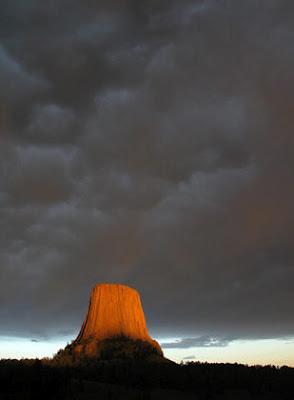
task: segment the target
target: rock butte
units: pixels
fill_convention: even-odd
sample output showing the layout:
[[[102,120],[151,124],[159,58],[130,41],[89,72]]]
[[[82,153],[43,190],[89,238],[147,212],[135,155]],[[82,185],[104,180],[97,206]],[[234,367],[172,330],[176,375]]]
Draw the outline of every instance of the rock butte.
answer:
[[[110,284],[106,283],[96,285],[92,290],[87,314],[79,334],[73,344],[78,352],[83,350],[78,350],[79,344],[93,342],[97,343],[104,340],[122,336],[134,340],[141,340],[149,343],[162,354],[162,351],[158,343],[149,336],[139,293],[134,289],[124,285],[118,284]],[[88,344],[88,354],[90,349]]]

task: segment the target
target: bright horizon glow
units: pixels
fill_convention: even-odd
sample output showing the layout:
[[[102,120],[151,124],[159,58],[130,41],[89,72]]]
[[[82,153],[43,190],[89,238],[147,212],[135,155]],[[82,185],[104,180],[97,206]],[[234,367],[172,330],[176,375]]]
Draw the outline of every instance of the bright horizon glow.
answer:
[[[0,359],[10,358],[11,359],[34,358],[38,358],[51,357],[60,349],[66,346],[67,343],[71,342],[72,338],[61,338],[63,339],[58,338],[54,340],[42,340],[34,341],[34,339],[14,337],[0,337]]]
[[[170,359],[176,362],[187,361],[195,361],[215,363],[239,363],[251,365],[274,365],[279,366],[286,365],[294,368],[294,337],[290,339],[274,339],[252,340],[237,340],[230,343],[224,347],[193,347],[185,349],[163,349],[165,356]],[[58,350],[65,347],[67,343],[71,342],[72,337],[67,337],[49,340],[41,340],[36,342],[26,338],[0,337],[0,359],[11,358],[11,359],[52,357]],[[173,341],[177,339],[164,339],[156,339],[161,343]]]
[[[286,339],[271,339],[249,340],[236,340],[223,347],[193,347],[185,349],[163,349],[166,357],[176,362],[187,361],[196,361],[214,363],[238,363],[250,365],[272,365],[281,366],[286,365],[294,368],[294,338]],[[163,343],[164,339],[160,342]]]

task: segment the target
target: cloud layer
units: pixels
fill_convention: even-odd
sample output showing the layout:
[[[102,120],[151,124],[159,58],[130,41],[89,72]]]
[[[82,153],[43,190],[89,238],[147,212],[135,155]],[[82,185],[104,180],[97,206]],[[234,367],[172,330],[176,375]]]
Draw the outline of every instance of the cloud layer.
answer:
[[[201,337],[193,338],[186,338],[172,342],[166,342],[161,344],[161,346],[165,349],[183,349],[199,347],[225,347],[231,342],[235,339],[231,338],[216,338],[208,336],[199,336]],[[191,357],[190,356],[185,359],[190,359]]]
[[[294,334],[293,304],[294,260],[293,242],[294,236],[293,138],[294,112],[293,2],[280,0],[262,1],[124,1],[52,1],[46,6],[35,0],[26,1],[25,6],[16,1],[2,0],[1,5],[0,92],[0,334],[39,337],[73,334],[78,330],[86,309],[90,288],[99,281],[121,282],[135,287],[141,292],[148,322],[154,334],[161,336],[202,337],[276,337]]]

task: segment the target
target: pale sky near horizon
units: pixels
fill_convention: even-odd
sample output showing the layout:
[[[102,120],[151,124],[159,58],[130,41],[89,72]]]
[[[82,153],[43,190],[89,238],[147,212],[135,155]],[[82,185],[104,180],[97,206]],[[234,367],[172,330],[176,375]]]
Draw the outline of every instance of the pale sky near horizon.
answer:
[[[274,340],[270,339],[264,340],[253,340],[234,341],[223,347],[194,347],[183,349],[163,349],[166,357],[176,362],[182,362],[194,361],[224,363],[240,363],[250,365],[272,365],[281,366],[286,365],[294,368],[294,337],[281,340]],[[51,341],[34,341],[22,338],[2,337],[0,340],[0,359],[11,358],[21,359],[22,358],[36,358],[51,357],[61,348],[71,341],[70,338]],[[160,343],[177,341],[177,338],[157,339]]]

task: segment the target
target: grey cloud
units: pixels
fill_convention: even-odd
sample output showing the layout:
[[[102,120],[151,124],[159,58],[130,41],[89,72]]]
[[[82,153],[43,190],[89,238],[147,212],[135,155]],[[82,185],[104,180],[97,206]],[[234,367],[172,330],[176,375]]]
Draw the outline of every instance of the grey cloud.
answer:
[[[76,123],[73,111],[53,104],[47,104],[43,106],[37,105],[32,114],[31,122],[27,130],[28,134],[35,142],[47,143],[58,143],[66,141],[71,141],[74,135],[76,128]]]
[[[2,102],[6,101],[11,102],[18,102],[25,99],[28,95],[33,93],[46,85],[46,83],[40,79],[29,73],[24,66],[20,64],[11,56],[7,52],[1,45],[0,48],[0,65],[1,99]]]
[[[200,336],[202,337],[192,338],[186,338],[178,340],[174,342],[165,343],[161,343],[162,347],[166,349],[173,349],[171,348],[182,349],[196,347],[225,347],[229,345],[234,339],[228,338],[218,338],[206,336]],[[184,359],[191,359],[191,357],[187,357]],[[192,358],[196,358],[193,355]]]
[[[0,108],[0,216],[1,222],[0,243],[1,333],[40,338],[77,331],[84,316],[91,286],[100,281],[122,282],[135,287],[141,292],[148,324],[154,335],[200,339],[208,346],[210,338],[247,337],[281,337],[293,335],[293,205],[293,98],[293,1],[143,1],[109,2],[54,1],[45,6],[36,1],[26,2],[26,8],[18,2],[4,0],[1,4],[1,25],[0,76],[3,81]]]
[[[70,195],[71,189],[70,167],[71,157],[70,151],[66,152],[58,148],[47,149],[36,146],[17,146],[6,153],[2,167],[4,181],[2,182],[4,187],[3,190],[7,190],[8,197],[12,203],[21,205],[38,203],[45,204],[52,202],[63,201],[67,199]]]

